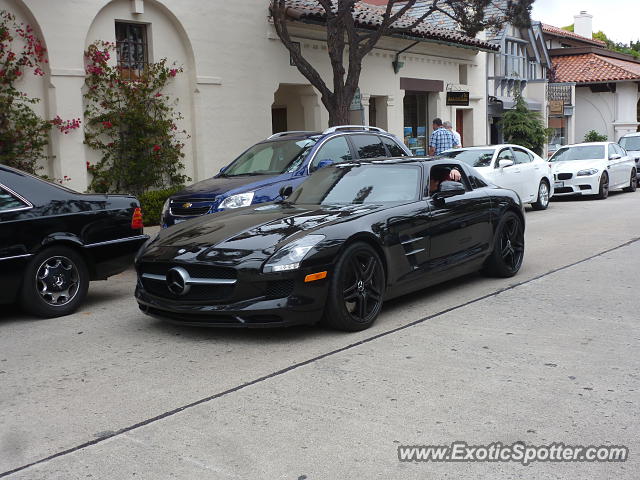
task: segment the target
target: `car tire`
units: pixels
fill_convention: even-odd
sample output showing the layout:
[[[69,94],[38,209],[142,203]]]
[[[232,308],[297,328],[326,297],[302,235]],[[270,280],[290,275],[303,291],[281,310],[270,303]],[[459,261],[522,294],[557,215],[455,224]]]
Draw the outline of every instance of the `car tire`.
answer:
[[[86,296],[89,284],[89,272],[85,261],[81,255],[72,249],[61,246],[53,246],[42,251],[32,258],[25,271],[20,297],[22,307],[26,311],[36,316],[48,318],[57,317],[71,314],[77,309]]]
[[[601,177],[598,194],[597,195],[597,199],[603,200],[607,198],[609,194],[609,178],[607,173],[605,171]]]
[[[623,190],[630,193],[635,192],[637,189],[637,174],[635,170],[633,170],[631,174],[630,182],[629,186],[624,188]]]
[[[522,219],[515,212],[506,212],[500,221],[495,233],[493,250],[490,256],[485,263],[483,272],[491,276],[506,278],[514,276],[520,270],[524,256],[524,225]]]
[[[531,204],[534,210],[544,210],[548,208],[549,204],[550,187],[548,182],[544,179],[542,179],[539,185],[538,192],[538,196],[537,201]]]
[[[379,256],[375,249],[365,242],[357,242],[348,246],[342,254],[336,264],[329,288],[329,292],[322,323],[332,328],[352,332],[359,331],[369,328],[374,322],[381,311],[386,283],[385,272]]]

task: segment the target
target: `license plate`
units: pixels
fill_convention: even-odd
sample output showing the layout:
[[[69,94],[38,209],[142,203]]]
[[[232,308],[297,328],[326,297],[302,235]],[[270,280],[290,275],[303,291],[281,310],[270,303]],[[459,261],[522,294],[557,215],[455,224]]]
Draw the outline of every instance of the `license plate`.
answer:
[[[556,188],[560,188],[564,187],[564,182],[562,181],[557,181],[554,183],[554,187]]]

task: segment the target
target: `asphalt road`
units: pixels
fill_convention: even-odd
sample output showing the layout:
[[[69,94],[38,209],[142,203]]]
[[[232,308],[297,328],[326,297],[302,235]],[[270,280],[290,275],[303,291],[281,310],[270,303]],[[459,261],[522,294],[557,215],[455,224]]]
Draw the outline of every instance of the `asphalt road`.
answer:
[[[526,255],[523,269],[514,279],[488,279],[476,274],[387,303],[374,328],[353,335],[310,327],[275,330],[211,330],[171,326],[140,314],[133,299],[134,275],[131,271],[92,286],[85,306],[72,317],[36,321],[9,307],[0,312],[0,477],[15,479],[298,479],[382,478],[387,479],[640,478],[640,331],[636,300],[640,275],[640,192],[635,194],[613,193],[607,201],[573,200],[554,201],[547,212],[527,211]],[[632,455],[626,463],[535,463],[527,467],[514,463],[399,463],[398,445],[446,444],[459,440],[475,444],[526,442],[530,444],[627,445]]]

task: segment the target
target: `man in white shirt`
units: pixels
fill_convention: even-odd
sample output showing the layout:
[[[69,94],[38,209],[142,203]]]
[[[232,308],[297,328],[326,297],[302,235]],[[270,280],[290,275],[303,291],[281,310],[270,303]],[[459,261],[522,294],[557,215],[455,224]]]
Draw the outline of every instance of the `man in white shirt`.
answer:
[[[454,131],[450,121],[445,121],[442,125],[454,135],[456,144],[455,143],[454,148],[462,148],[461,136],[455,129]]]

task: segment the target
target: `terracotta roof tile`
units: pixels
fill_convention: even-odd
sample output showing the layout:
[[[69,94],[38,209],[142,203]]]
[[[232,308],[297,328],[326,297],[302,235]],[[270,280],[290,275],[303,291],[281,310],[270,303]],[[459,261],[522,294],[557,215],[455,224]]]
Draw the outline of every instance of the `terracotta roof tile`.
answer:
[[[556,82],[592,83],[617,81],[624,80],[640,80],[640,64],[638,63],[602,56],[594,53],[588,53],[588,54],[552,57],[552,61],[555,68]]]
[[[499,46],[468,36],[456,31],[432,25],[425,21],[406,34],[409,36],[419,38],[449,42],[489,50],[498,50]],[[375,28],[381,24],[385,8],[365,3],[356,3],[353,14],[357,24],[360,28]],[[315,0],[287,0],[287,5],[298,13],[301,19],[324,21],[324,8]],[[406,13],[395,25],[401,28],[408,26],[417,18]]]
[[[602,41],[594,39],[590,39],[572,32],[550,25],[542,23],[543,32],[562,37],[568,38],[595,45],[602,46],[606,47],[606,43]]]

